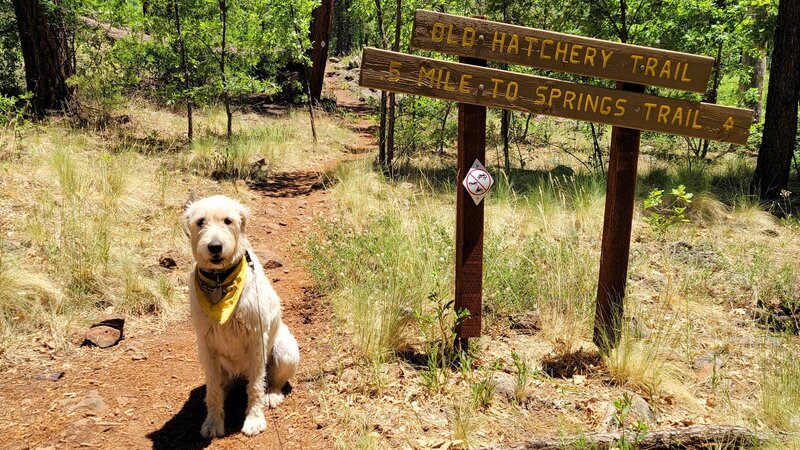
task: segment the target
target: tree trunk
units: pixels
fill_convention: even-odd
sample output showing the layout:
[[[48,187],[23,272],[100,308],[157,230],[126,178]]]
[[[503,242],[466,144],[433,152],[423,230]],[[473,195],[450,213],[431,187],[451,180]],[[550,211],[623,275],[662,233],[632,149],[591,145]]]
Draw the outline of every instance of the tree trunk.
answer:
[[[173,10],[176,30],[180,47],[181,65],[185,80],[185,86],[187,90],[186,98],[187,114],[187,133],[189,142],[193,141],[193,109],[191,93],[191,75],[187,64],[185,42],[182,34],[178,0],[173,0]]]
[[[226,136],[229,141],[232,136],[232,112],[230,103],[230,99],[227,87],[226,68],[226,49],[227,27],[227,16],[228,6],[226,0],[220,0],[219,5],[221,15],[222,27],[222,39],[221,46],[220,67],[223,93],[222,94],[227,120],[227,129]]]
[[[385,168],[387,167],[386,160],[386,139],[387,95],[386,91],[381,91],[380,105],[379,136],[379,164]],[[375,0],[377,25],[380,35],[382,47],[385,51],[388,47],[388,40],[384,29],[382,9],[381,7],[380,0]]]
[[[797,50],[800,46],[800,3],[796,0],[781,0],[779,6],[766,108],[766,114],[761,145],[759,151],[756,168],[751,186],[752,193],[758,194],[763,201],[777,198],[781,190],[787,188],[791,161],[796,142],[798,106],[800,98],[800,54]]]
[[[724,45],[724,41],[720,40],[717,51],[717,55],[714,63],[713,72],[714,73],[711,90],[705,100],[707,103],[716,103],[718,95],[718,91],[721,80],[721,58]],[[707,155],[710,143],[708,139],[702,141],[701,151],[699,147],[694,156],[698,156],[702,159],[705,159]]]
[[[310,38],[312,46],[310,50],[311,68],[308,83],[310,92],[311,100],[318,101],[321,99],[321,94],[323,86],[329,43],[329,38],[331,22],[334,4],[334,0],[322,0],[321,4],[314,10],[310,27]]]
[[[756,93],[755,98],[747,99],[743,102],[743,106],[754,110],[754,121],[758,123],[761,119],[761,115],[763,92],[763,88],[766,71],[766,57],[760,48],[758,54],[754,56],[747,52],[743,52],[741,62],[742,66],[747,68],[750,72],[748,77],[740,81],[739,90],[740,98],[745,98],[748,91],[752,89],[756,89]]]
[[[43,0],[13,0],[25,70],[26,85],[28,90],[33,93],[33,105],[37,113],[41,115],[47,110],[61,110],[67,107],[72,95],[72,90],[67,84],[67,79],[74,74],[74,70],[65,23],[60,7],[60,0],[52,0],[56,7],[49,7],[43,4]]]
[[[395,92],[390,92],[388,96],[389,107],[388,112],[387,137],[386,166],[391,172],[392,163],[394,158],[395,148]],[[402,23],[401,21],[402,15],[402,0],[396,0],[396,5],[395,38],[393,45],[393,51],[399,52]]]

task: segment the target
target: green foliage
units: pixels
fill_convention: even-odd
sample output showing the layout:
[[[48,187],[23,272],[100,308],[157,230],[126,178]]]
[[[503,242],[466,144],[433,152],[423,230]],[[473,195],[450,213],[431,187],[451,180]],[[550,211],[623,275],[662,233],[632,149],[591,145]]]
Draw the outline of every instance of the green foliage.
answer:
[[[693,193],[687,193],[684,185],[679,185],[678,187],[671,190],[670,195],[666,201],[663,196],[664,191],[660,189],[653,189],[643,203],[644,208],[648,213],[644,220],[657,231],[663,232],[673,225],[681,223],[688,223],[689,221],[685,214],[688,206],[692,201]]]
[[[491,371],[486,371],[483,377],[470,383],[470,391],[471,391],[473,407],[480,410],[484,410],[491,404],[495,394],[496,386]]]
[[[640,441],[648,429],[647,424],[638,420],[633,426],[636,435],[633,442],[629,441],[626,435],[626,429],[629,424],[626,423],[628,414],[630,414],[632,405],[632,397],[625,391],[622,399],[612,401],[616,411],[613,417],[614,422],[622,431],[620,438],[616,445],[621,450],[632,450],[637,449]]]
[[[26,93],[18,96],[5,96],[0,93],[0,127],[11,128],[16,128],[28,124],[28,116],[30,112],[30,101],[32,97],[32,93]]]

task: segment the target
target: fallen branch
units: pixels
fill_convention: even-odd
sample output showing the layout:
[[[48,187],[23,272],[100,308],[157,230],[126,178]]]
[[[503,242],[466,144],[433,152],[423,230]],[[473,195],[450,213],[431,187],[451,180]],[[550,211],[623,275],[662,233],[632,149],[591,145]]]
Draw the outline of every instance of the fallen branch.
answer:
[[[643,433],[638,435],[632,432],[625,432],[625,440],[639,449],[659,449],[692,448],[713,444],[723,444],[727,447],[734,448],[756,448],[765,442],[780,437],[738,426],[709,425],[682,428],[658,430]],[[483,447],[483,450],[535,450],[573,448],[578,445],[604,449],[616,447],[622,438],[621,432],[611,432],[609,433],[596,433],[559,438],[545,437],[535,438],[529,441],[511,445],[494,445]]]

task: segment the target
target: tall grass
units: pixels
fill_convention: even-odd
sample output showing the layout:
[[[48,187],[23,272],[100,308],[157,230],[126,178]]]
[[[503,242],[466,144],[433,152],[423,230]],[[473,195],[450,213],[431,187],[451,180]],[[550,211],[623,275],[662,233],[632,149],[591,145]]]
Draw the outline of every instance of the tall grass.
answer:
[[[366,354],[391,354],[407,343],[407,334],[401,330],[410,321],[409,312],[427,308],[426,299],[432,294],[441,299],[452,298],[454,216],[455,211],[452,187],[440,188],[438,181],[421,178],[406,182],[389,182],[362,163],[347,165],[338,171],[332,193],[339,206],[333,216],[321,224],[321,233],[309,241],[312,274],[325,292],[331,293],[339,316],[353,327],[358,345]],[[507,179],[500,177],[497,191],[487,198],[484,279],[485,303],[491,312],[489,319],[529,309],[541,309],[553,322],[549,328],[555,334],[584,338],[587,327],[575,326],[590,321],[594,295],[597,264],[592,242],[569,226],[580,221],[591,235],[600,232],[595,210],[602,202],[603,191],[592,177],[557,179],[547,176],[532,187],[520,188]]]
[[[764,362],[765,368],[761,382],[761,407],[764,420],[771,426],[779,430],[796,432],[800,430],[800,356],[795,348],[788,350],[775,348],[768,353],[768,357]]]

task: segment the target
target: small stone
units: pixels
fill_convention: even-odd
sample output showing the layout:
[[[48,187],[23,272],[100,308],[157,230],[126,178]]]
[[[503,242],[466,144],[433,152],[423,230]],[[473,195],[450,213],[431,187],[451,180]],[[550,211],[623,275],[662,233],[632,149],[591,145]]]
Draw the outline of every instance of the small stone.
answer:
[[[501,395],[510,401],[516,400],[516,379],[511,375],[504,372],[495,372],[492,376],[492,383],[496,393]]]
[[[655,421],[655,416],[649,404],[638,394],[633,393],[628,395],[630,396],[630,410],[625,419],[626,424],[632,424],[638,421],[648,424],[653,424]],[[604,415],[600,422],[599,431],[608,431],[617,429],[618,425],[615,418],[619,418],[619,412],[613,402],[606,402],[606,406]]]
[[[58,402],[67,409],[68,412],[83,412],[92,415],[101,414],[107,411],[108,409],[102,398],[96,390],[92,390],[87,393],[85,397],[81,399],[69,399]]]
[[[359,373],[357,369],[353,368],[348,368],[344,370],[341,376],[341,381],[347,384],[353,384],[359,378]]]
[[[712,377],[714,373],[720,370],[724,363],[722,357],[709,352],[708,352],[703,355],[695,359],[692,366],[695,371],[696,375],[699,380],[705,380]]]
[[[269,250],[261,250],[259,255],[263,265],[264,269],[272,269],[276,268],[283,267],[284,263],[281,257]]]
[[[521,334],[531,335],[535,334],[541,330],[541,319],[540,314],[536,311],[530,311],[518,316],[513,316],[510,318],[511,324],[510,328],[515,330]]]
[[[138,350],[140,351],[133,352],[131,356],[131,359],[135,361],[143,360],[147,360],[148,356],[147,352],[143,350]]]
[[[94,345],[101,348],[107,348],[112,346],[119,342],[122,336],[121,331],[109,326],[101,325],[97,326],[94,326],[86,332],[84,345]]]
[[[275,223],[270,223],[265,226],[270,230],[275,231],[277,231],[281,229],[281,228],[282,227]]]
[[[63,371],[46,370],[41,373],[35,376],[35,379],[54,382],[57,381],[63,377],[64,373]]]

